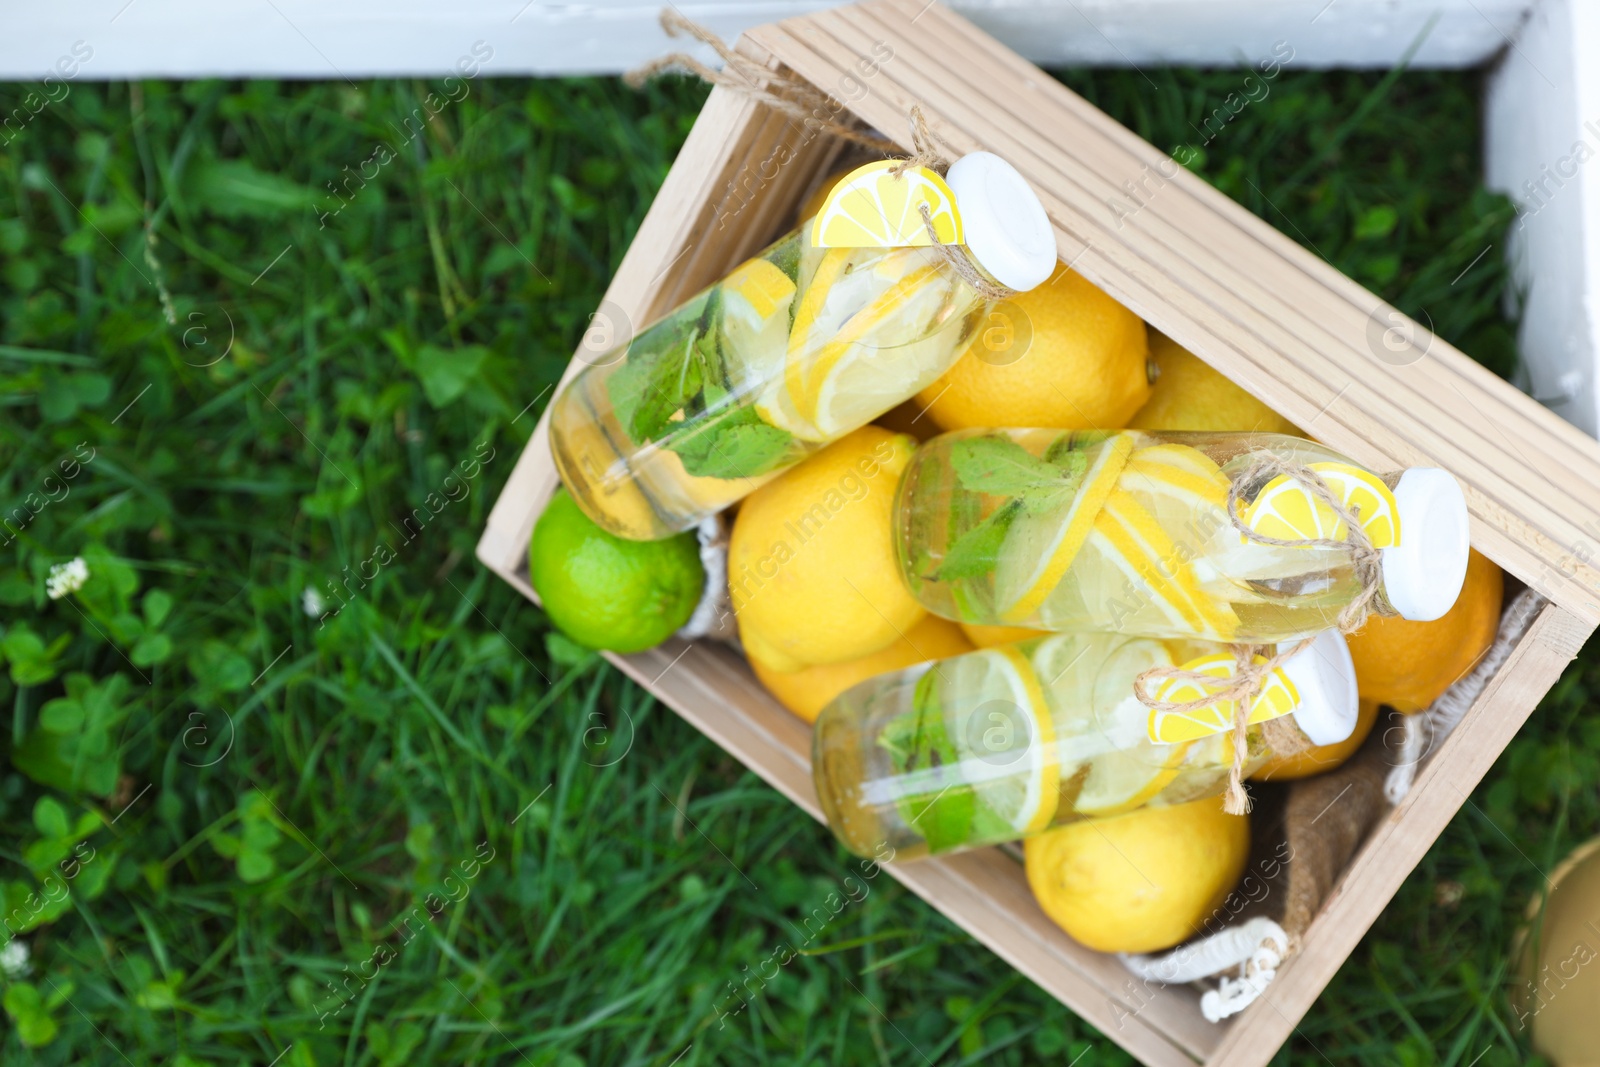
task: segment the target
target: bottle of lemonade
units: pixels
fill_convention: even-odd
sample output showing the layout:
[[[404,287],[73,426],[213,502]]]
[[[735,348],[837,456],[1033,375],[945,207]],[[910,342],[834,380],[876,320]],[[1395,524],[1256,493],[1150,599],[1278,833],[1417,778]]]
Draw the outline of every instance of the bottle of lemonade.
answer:
[[[1234,703],[1226,699],[1189,713],[1152,711],[1135,696],[1134,679],[1150,668],[1175,666],[1216,676],[1216,686],[1171,680],[1150,687],[1155,700],[1192,702],[1226,686],[1236,667],[1234,648],[1191,639],[1166,641],[1112,634],[1056,634],[917,666],[860,683],[828,704],[815,724],[813,762],[815,785],[830,826],[845,846],[860,856],[878,855],[886,844],[901,860],[1015,840],[1082,818],[1111,816],[1147,806],[1181,803],[1225,792],[1232,762]],[[1349,650],[1337,631],[1327,631],[1268,675],[1250,709],[1245,773],[1278,753],[1345,740],[1354,729],[1358,712],[1356,680]]]
[[[657,539],[688,528],[753,491],[759,484],[916,393],[945,372],[984,324],[994,302],[978,290],[1028,290],[1048,278],[1056,264],[1055,240],[1041,203],[1020,174],[992,153],[973,153],[950,167],[947,180],[921,167],[893,174],[895,161],[871,162],[838,183],[818,215],[575,376],[552,403],[550,425],[552,451],[561,478],[584,511],[607,530],[632,539]],[[922,208],[945,246],[933,248]],[[951,263],[951,251],[967,264],[961,270]]]
[[[1428,467],[1376,475],[1316,442],[1277,434],[1014,429],[962,431],[933,438],[919,449],[901,480],[895,532],[902,571],[915,596],[933,612],[968,623],[1167,637],[1196,636],[1228,642],[1271,642],[1307,636],[1329,627],[1363,590],[1352,551],[1341,545],[1273,545],[1246,538],[1227,516],[1230,487],[1237,483],[1238,513],[1251,531],[1282,541],[1345,539],[1347,530],[1331,508],[1283,466],[1309,467],[1360,521],[1362,531],[1381,554],[1381,583],[1375,606],[1414,620],[1435,620],[1452,606],[1462,586],[1468,557],[1468,518],[1464,494],[1449,473]]]

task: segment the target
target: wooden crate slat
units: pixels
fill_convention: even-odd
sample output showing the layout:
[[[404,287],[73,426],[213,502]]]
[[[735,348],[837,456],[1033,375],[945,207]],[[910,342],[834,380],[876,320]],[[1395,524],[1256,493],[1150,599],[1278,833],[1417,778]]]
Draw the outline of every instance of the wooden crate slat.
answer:
[[[1233,324],[1283,353],[1292,354],[1329,389],[1343,376],[1348,399],[1366,401],[1354,409],[1363,419],[1350,428],[1365,436],[1392,424],[1396,415],[1425,430],[1432,420],[1446,425],[1459,413],[1436,403],[1437,377],[1417,383],[1400,367],[1389,384],[1402,386],[1405,392],[1391,396],[1347,375],[1335,360],[1307,361],[1323,351],[1363,365],[1371,355],[1364,342],[1338,332],[1310,312],[1337,313],[1336,296],[1319,284],[1313,290],[1324,298],[1316,308],[1286,299],[1265,276],[1238,269],[1236,258],[1251,252],[1237,226],[1216,212],[1195,210],[1197,205],[1180,186],[1173,196],[1153,195],[1143,213],[1155,243],[1139,258],[1149,269],[1161,270],[1163,262],[1174,257],[1194,269],[1170,278],[1237,318]],[[1030,147],[1043,169],[1065,176],[1082,195],[1075,203],[1106,205],[1125,194],[1113,169],[1134,157],[1073,110],[1053,109],[1077,155],[1060,150],[1051,139],[1036,140]],[[1535,407],[1534,424],[1496,428],[1509,452],[1521,451],[1509,434],[1531,430],[1554,469],[1571,462],[1596,474],[1592,485],[1578,477],[1559,487],[1536,465],[1512,455],[1486,457],[1500,478],[1532,472],[1547,493],[1582,497],[1591,508],[1600,507],[1600,452],[1588,437],[1576,434],[1577,447],[1564,435],[1543,433],[1550,423],[1549,415],[1518,391],[1507,393]],[[834,8],[799,24],[829,31],[842,44],[859,52],[865,39],[897,31],[924,64],[964,43],[941,18],[885,23],[883,6]],[[995,81],[986,68],[959,65],[946,77],[963,83],[950,97],[967,130],[1002,125],[1020,139],[1028,138],[1033,102],[991,91]],[[930,85],[919,66],[902,65],[891,77],[910,71],[906,84],[920,96]],[[1092,227],[1095,239],[1114,240],[1116,223],[1077,212]],[[1226,273],[1239,296],[1232,308],[1214,298]],[[1464,368],[1488,374],[1470,360],[1452,359],[1437,366],[1451,374]],[[1455,396],[1471,405],[1459,383],[1446,380]],[[864,37],[848,38],[837,30],[853,25]],[[1265,380],[1264,373],[1251,361],[1250,379]],[[1393,453],[1387,461],[1406,464],[1412,457]],[[1241,359],[1251,359],[1250,351],[1238,348]],[[1374,307],[1387,306],[1368,294]],[[1556,419],[1568,434],[1577,431]],[[1292,380],[1278,387],[1295,389]],[[1422,442],[1434,453],[1438,445]]]
[[[1062,102],[1106,137],[1152,168],[1164,161],[1164,153],[1054,79],[1026,71],[1021,83],[1030,92]],[[1284,238],[1271,223],[1252,214],[1208,182],[1185,181],[1178,192],[1227,220],[1233,230],[1249,235],[1274,252],[1283,250]],[[1285,268],[1305,275],[1321,289],[1345,298],[1364,315],[1389,306],[1320,257],[1296,249],[1300,254],[1283,260]],[[1516,390],[1499,394],[1499,399],[1534,422],[1543,431],[1566,442],[1579,456],[1591,454],[1593,439],[1573,425],[1554,417],[1536,400]],[[933,23],[953,31],[955,44],[978,50],[1007,68],[1016,69],[1015,56],[994,38],[977,30],[958,14],[941,6],[927,13]],[[1499,389],[1497,376],[1470,359],[1449,362],[1446,366],[1482,388]],[[923,0],[883,0],[873,7],[897,9],[913,26],[922,23]]]
[[[1600,573],[1563,555],[1600,532],[1600,513],[1572,499],[1576,488],[1559,487],[1495,457],[1513,451],[1546,459],[1535,447],[1542,440],[1559,454],[1531,467],[1594,471],[1600,485],[1600,448],[1585,438],[1581,457],[1566,436],[1547,431],[1560,421],[1540,409],[1527,421],[1512,399],[1532,403],[1498,379],[1478,381],[1480,369],[1436,339],[1431,357],[1409,368],[1391,368],[1362,353],[1362,372],[1373,384],[1319,382],[1285,352],[1251,341],[1236,323],[1260,320],[1252,300],[1218,284],[1212,272],[1151,266],[1167,252],[1135,226],[1155,205],[1130,221],[1125,234],[1085,244],[1083,234],[1093,223],[1079,210],[1104,209],[1104,202],[1070,187],[1051,166],[1029,165],[1039,143],[1071,141],[1075,126],[1051,127],[1064,109],[1041,110],[1027,137],[1009,136],[992,122],[977,131],[965,130],[949,116],[964,110],[965,87],[951,88],[952,78],[923,78],[922,93],[911,94],[895,80],[918,78],[910,63],[886,63],[851,109],[892,137],[904,138],[905,114],[913,100],[921,100],[932,123],[959,147],[991,146],[1018,165],[1046,198],[1058,227],[1064,259],[1144,316],[1301,423],[1316,421],[1319,436],[1376,466],[1439,463],[1461,477],[1479,523],[1502,535],[1480,537],[1481,547],[1531,584],[1584,616],[1600,621],[1600,603],[1592,594]],[[874,2],[849,11],[827,12],[752,32],[757,42],[817,84],[833,84],[859,62],[866,34],[847,47],[825,32],[849,19],[864,20],[895,9]],[[1258,247],[1274,269],[1259,273],[1298,282],[1293,302],[1311,304],[1328,290],[1292,267],[1313,256],[1268,227],[1276,248]],[[1428,393],[1476,398],[1443,411],[1435,424],[1425,425],[1407,405],[1398,405],[1386,394],[1408,394],[1401,371],[1433,374]],[[1302,341],[1291,349],[1333,378],[1341,373],[1337,359]],[[914,55],[906,30],[879,22],[880,37]],[[1364,336],[1366,315],[1343,303],[1345,332]],[[994,71],[989,79],[1005,93],[1026,79],[1016,72]],[[1369,410],[1374,407],[1427,442],[1422,448]],[[1169,179],[1169,188],[1205,184],[1184,171]],[[1221,293],[1211,302],[1191,297],[1189,288]],[[924,18],[959,20],[935,5]],[[1365,397],[1359,406],[1340,395],[1354,387]],[[1062,87],[1082,112],[1098,112]],[[1132,249],[1140,245],[1156,249],[1142,261]],[[1523,443],[1514,445],[1499,436],[1512,430]],[[1136,175],[1138,168],[1123,160],[1122,171]],[[1072,216],[1074,225],[1061,230],[1063,216]],[[1231,277],[1225,263],[1215,276]]]

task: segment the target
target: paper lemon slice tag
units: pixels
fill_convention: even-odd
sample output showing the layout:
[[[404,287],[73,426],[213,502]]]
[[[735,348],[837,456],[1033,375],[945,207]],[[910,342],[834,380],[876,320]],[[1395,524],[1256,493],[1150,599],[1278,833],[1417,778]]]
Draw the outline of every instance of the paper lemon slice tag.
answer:
[[[835,185],[812,224],[811,241],[816,248],[881,248],[932,245],[920,208],[925,204],[941,244],[964,244],[963,226],[953,193],[942,177],[925,167],[909,168],[897,177],[889,172],[899,161],[885,160],[867,164],[853,171]]]
[[[1201,706],[1190,712],[1151,710],[1148,722],[1148,737],[1158,743],[1177,743],[1228,732],[1233,728],[1236,700],[1226,699]],[[1237,662],[1232,654],[1222,653],[1198,658],[1182,664],[1179,669],[1188,672],[1199,672],[1217,679],[1216,685],[1185,679],[1169,678],[1158,686],[1154,695],[1157,700],[1170,703],[1186,703],[1204,698],[1227,687],[1236,672]],[[1252,704],[1247,721],[1253,725],[1291,713],[1301,701],[1298,691],[1282,668],[1275,668],[1267,678]],[[1254,662],[1265,662],[1265,657],[1257,655]]]
[[[1244,523],[1257,533],[1284,540],[1346,539],[1345,525],[1325,503],[1317,499],[1308,488],[1287,474],[1272,479],[1244,511]],[[1361,527],[1375,548],[1397,547],[1401,542],[1399,507],[1391,490],[1375,474],[1352,465],[1335,462],[1310,463],[1310,469],[1320,475],[1344,506],[1360,517]],[[1240,541],[1249,543],[1243,534]]]

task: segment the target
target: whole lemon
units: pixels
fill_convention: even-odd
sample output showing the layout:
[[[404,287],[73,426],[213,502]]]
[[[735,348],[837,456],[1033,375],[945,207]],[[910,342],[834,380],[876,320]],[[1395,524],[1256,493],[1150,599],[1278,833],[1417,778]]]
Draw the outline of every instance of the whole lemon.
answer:
[[[758,489],[743,501],[732,529],[728,560],[731,601],[746,639],[746,652],[778,670],[853,660],[888,647],[926,614],[902,582],[890,531],[898,480],[916,446],[912,438],[869,425],[850,433]]]
[[[1277,757],[1260,766],[1248,776],[1251,780],[1267,781],[1272,780],[1285,781],[1303,778],[1330,771],[1339,766],[1357,751],[1370,733],[1376,721],[1380,707],[1377,701],[1362,699],[1359,703],[1358,719],[1354,730],[1346,740],[1327,745],[1314,746],[1291,755]]]
[[[1124,815],[1077,822],[1028,839],[1024,844],[1026,872],[1030,886],[1043,911],[1072,937],[1091,949],[1106,952],[1149,952],[1168,948],[1205,931],[1204,922],[1218,909],[1243,872],[1250,847],[1249,817],[1225,814],[1220,798],[1208,798],[1183,804],[1142,809]]]
[[[979,648],[988,648],[1046,636],[1050,632],[1022,627],[960,623],[960,628],[972,644]]]
[[[1407,714],[1427,707],[1474,666],[1493,641],[1498,630],[1503,598],[1503,580],[1500,568],[1473,549],[1461,593],[1452,609],[1436,621],[1420,622],[1375,615],[1347,639],[1355,665],[1360,695]]]
[[[1138,317],[1076,273],[1061,265],[1049,282],[997,305],[963,354],[946,374],[918,394],[917,401],[944,431],[976,427],[1035,427],[1073,429],[1122,428],[1150,395],[1146,326]]]
[[[1165,336],[1152,331],[1149,350],[1158,372],[1148,400],[1129,423],[1129,427],[1157,430],[1199,431],[1257,431],[1303,436],[1300,429],[1196,356]]]
[[[845,690],[867,679],[927,661],[946,658],[972,651],[973,647],[955,624],[929,614],[885,649],[854,660],[809,667],[787,673],[774,670],[756,656],[751,656],[751,665],[757,677],[781,704],[808,723],[814,723],[824,707]]]

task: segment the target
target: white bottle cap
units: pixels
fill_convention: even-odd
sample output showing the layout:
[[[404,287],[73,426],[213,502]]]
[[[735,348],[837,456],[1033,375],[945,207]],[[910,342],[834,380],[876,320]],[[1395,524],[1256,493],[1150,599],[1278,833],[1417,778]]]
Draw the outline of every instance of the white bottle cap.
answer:
[[[1464,495],[1457,481],[1446,471],[1435,468],[1407,468],[1393,491],[1399,510],[1400,544],[1382,550],[1383,594],[1403,619],[1428,622],[1440,618],[1454,605],[1463,586],[1469,558],[1469,517]]]
[[[1053,230],[1040,200],[1019,171],[995,154],[981,151],[967,154],[950,166],[945,179],[956,199],[964,232],[964,244],[983,269],[1004,286],[1020,291],[1030,290],[1052,277],[1058,260]]]
[[[1308,647],[1285,662],[1281,668],[1292,682],[1300,697],[1299,703],[1291,714],[1300,730],[1316,745],[1328,745],[1346,740],[1354,732],[1359,712],[1359,698],[1355,668],[1346,641],[1337,630],[1330,629],[1319,634]],[[1293,647],[1296,641],[1280,643],[1277,650],[1281,652]]]

